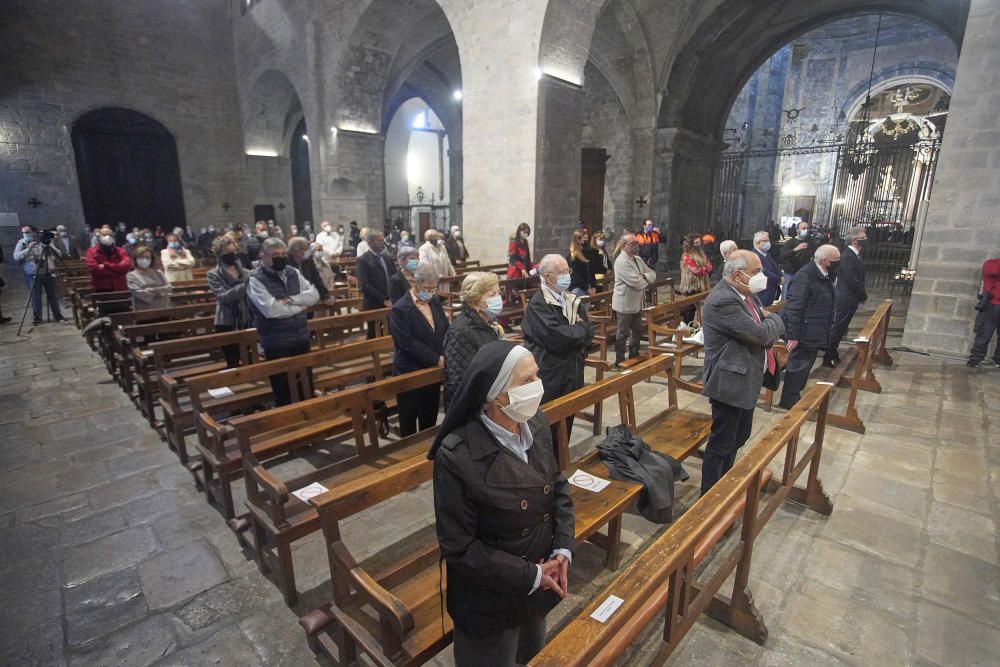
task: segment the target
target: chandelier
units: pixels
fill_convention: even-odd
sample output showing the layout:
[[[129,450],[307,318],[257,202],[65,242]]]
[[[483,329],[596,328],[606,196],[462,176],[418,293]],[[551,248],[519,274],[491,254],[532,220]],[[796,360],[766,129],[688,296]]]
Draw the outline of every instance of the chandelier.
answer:
[[[865,101],[862,106],[860,117],[848,134],[848,141],[843,154],[843,164],[845,169],[855,181],[871,166],[875,152],[874,141],[870,133],[872,100],[871,96],[878,45],[882,20],[881,13],[878,18],[868,87]]]

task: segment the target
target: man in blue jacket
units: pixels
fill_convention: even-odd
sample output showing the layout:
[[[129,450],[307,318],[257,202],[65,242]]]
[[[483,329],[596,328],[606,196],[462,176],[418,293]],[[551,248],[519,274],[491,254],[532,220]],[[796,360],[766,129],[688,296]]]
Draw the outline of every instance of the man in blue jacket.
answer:
[[[767,287],[756,295],[762,306],[767,307],[776,301],[781,292],[782,276],[781,270],[770,252],[771,248],[770,235],[768,231],[759,231],[754,234],[753,241],[753,248],[761,262],[762,272],[767,278]]]

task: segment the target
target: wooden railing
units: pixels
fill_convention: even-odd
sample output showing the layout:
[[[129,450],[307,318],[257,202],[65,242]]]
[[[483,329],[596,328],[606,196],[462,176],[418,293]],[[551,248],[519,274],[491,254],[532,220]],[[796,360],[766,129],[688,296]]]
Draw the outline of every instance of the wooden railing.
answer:
[[[754,542],[768,520],[786,498],[828,516],[833,509],[818,477],[831,386],[815,384],[787,414],[740,459],[733,468],[662,535],[622,570],[529,664],[535,667],[564,667],[612,664],[660,612],[665,612],[665,625],[655,665],[663,663],[703,612],[756,642],[763,643],[768,632],[754,603],[748,584]],[[721,535],[719,527],[727,525],[727,515],[742,506],[741,537],[719,549],[700,581],[695,570]],[[800,430],[814,412],[818,416],[813,441],[799,458]],[[613,596],[622,599],[621,605],[602,623],[591,616]],[[768,482],[770,462],[782,451],[786,452],[780,479]],[[731,597],[716,595],[734,569],[736,575]],[[793,486],[804,471],[808,474],[805,488]],[[760,496],[765,489],[773,494],[765,501]]]

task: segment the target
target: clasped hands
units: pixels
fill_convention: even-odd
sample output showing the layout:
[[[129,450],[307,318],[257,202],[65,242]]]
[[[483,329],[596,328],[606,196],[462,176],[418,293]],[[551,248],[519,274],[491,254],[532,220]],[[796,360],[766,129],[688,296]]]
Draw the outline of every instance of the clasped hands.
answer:
[[[541,579],[539,587],[544,590],[551,590],[558,594],[561,598],[565,598],[568,591],[568,573],[569,561],[565,556],[561,554],[552,559],[540,561],[539,566],[541,569]]]

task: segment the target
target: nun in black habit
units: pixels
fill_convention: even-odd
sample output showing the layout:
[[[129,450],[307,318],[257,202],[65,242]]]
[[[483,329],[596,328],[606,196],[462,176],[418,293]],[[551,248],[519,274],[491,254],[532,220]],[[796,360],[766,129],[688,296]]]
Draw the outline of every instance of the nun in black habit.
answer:
[[[443,559],[447,562],[447,609],[455,625],[454,652],[457,667],[524,664],[542,648],[545,638],[545,615],[565,596],[574,540],[574,517],[568,482],[562,474],[554,454],[549,425],[539,408],[543,391],[535,360],[526,348],[503,340],[484,344],[468,367],[428,455],[434,462],[434,495],[437,533]]]

